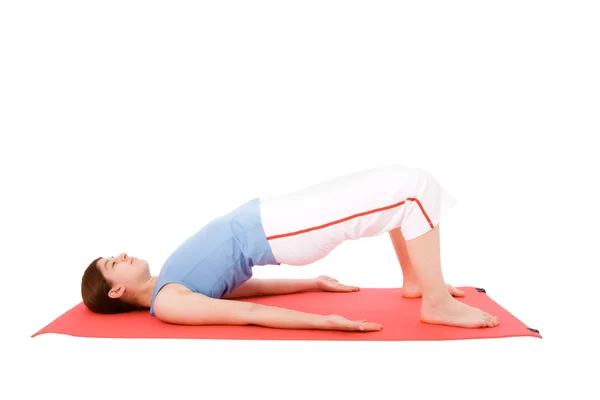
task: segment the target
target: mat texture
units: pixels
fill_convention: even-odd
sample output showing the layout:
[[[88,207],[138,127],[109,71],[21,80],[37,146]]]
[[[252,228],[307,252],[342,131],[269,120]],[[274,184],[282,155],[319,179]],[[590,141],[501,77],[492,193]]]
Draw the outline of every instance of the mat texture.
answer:
[[[402,299],[399,288],[364,288],[357,292],[347,293],[307,292],[284,295],[248,298],[243,301],[277,306],[326,315],[337,314],[350,319],[364,319],[382,324],[383,330],[374,332],[348,332],[309,330],[293,330],[275,329],[256,326],[180,326],[163,323],[145,311],[114,315],[101,315],[92,313],[81,303],[69,310],[32,336],[51,333],[83,337],[108,338],[171,338],[261,340],[359,340],[364,341],[453,340],[529,336],[542,338],[537,330],[531,329],[490,298],[485,290],[471,287],[460,287],[467,293],[460,300],[467,304],[478,307],[500,318],[500,324],[494,328],[468,329],[421,323],[419,319],[420,299]]]

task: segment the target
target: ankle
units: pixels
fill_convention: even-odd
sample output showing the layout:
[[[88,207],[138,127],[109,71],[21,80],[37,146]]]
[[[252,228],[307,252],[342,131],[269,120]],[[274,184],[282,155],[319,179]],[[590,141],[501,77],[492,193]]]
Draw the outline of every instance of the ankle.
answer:
[[[409,287],[420,288],[420,286],[417,280],[405,279],[404,279],[402,283],[402,287]]]
[[[422,302],[423,306],[436,308],[448,302],[453,300],[452,295],[445,289],[443,290],[437,290],[423,291],[422,296]]]

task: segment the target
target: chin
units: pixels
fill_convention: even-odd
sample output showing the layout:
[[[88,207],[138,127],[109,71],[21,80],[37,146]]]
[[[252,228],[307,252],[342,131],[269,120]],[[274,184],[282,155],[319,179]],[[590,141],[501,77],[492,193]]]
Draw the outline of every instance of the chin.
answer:
[[[136,263],[137,264],[136,267],[143,272],[144,275],[150,275],[149,266],[148,262],[144,260],[138,259]]]

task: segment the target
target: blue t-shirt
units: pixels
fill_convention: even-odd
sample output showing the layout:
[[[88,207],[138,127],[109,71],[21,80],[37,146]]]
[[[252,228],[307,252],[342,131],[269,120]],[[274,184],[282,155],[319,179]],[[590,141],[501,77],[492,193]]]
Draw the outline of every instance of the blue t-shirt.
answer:
[[[169,283],[178,283],[187,287],[194,292],[200,293],[213,298],[220,298],[230,293],[240,285],[252,277],[252,266],[257,265],[279,265],[274,256],[265,235],[260,216],[260,200],[256,198],[242,205],[231,212],[213,220],[179,246],[168,258],[160,271],[151,300],[150,314],[155,316],[153,306],[156,296],[162,287]]]

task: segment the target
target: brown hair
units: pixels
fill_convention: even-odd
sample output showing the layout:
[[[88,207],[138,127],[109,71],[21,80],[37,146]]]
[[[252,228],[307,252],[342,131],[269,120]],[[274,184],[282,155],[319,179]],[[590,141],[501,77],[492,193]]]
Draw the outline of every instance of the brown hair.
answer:
[[[134,311],[142,309],[141,307],[126,302],[118,298],[114,299],[108,296],[112,284],[105,278],[98,268],[97,263],[102,257],[98,257],[93,261],[89,265],[84,272],[81,284],[81,292],[83,301],[87,308],[96,313],[107,314],[113,314]]]

